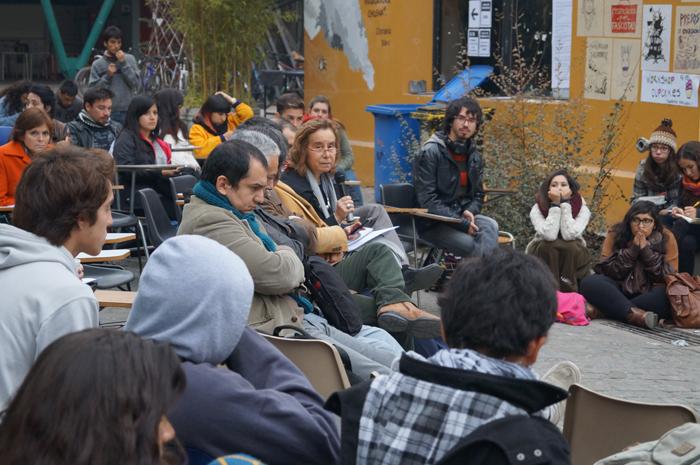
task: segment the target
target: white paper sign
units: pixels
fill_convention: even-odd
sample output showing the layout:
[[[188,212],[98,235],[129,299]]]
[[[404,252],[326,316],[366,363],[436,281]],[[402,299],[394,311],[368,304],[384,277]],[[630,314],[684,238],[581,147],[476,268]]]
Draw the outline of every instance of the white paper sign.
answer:
[[[470,0],[469,5],[468,18],[469,28],[472,29],[481,27],[481,0]]]
[[[479,29],[479,52],[478,56],[483,57],[490,57],[491,51],[491,29]]]
[[[669,71],[670,67],[670,55],[672,8],[672,5],[644,5],[642,29],[642,70],[665,71]]]
[[[481,1],[480,24],[480,28],[492,28],[492,1],[488,1]]]
[[[474,57],[479,56],[479,29],[468,29],[468,38],[467,42],[468,56]]]
[[[554,0],[553,4],[552,21],[552,72],[551,85],[553,90],[564,89],[570,89],[571,48],[572,40],[572,32],[573,0]]]
[[[692,107],[698,107],[698,87],[700,83],[700,75],[695,75],[683,73],[673,73],[649,71],[642,71],[642,90],[641,101],[650,103],[665,104]]]

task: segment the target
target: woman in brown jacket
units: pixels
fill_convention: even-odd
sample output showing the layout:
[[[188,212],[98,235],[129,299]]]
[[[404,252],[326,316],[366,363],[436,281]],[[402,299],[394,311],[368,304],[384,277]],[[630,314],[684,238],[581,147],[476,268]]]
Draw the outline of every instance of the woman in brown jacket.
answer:
[[[670,318],[670,308],[665,292],[664,276],[678,268],[678,248],[673,234],[662,226],[655,204],[645,201],[640,201],[632,205],[622,221],[614,226],[608,234],[604,242],[600,261],[594,268],[596,274],[587,277],[580,283],[580,291],[589,304],[587,314],[591,319],[605,317],[627,322],[636,326],[652,328],[658,324],[659,318]]]

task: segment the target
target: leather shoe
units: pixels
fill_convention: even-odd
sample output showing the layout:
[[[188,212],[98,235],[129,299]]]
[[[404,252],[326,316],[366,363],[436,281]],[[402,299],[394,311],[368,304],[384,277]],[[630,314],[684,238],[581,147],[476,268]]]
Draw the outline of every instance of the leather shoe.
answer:
[[[632,306],[627,316],[626,321],[631,324],[638,327],[650,329],[653,329],[658,326],[658,315],[652,312],[648,312],[641,309]]]
[[[381,307],[378,311],[378,326],[387,331],[395,333],[406,332],[411,334],[417,338],[432,338],[441,337],[441,327],[440,318],[416,307],[412,302],[399,302]]]
[[[431,288],[440,278],[442,276],[444,269],[439,265],[435,263],[417,269],[406,266],[402,266],[402,272],[405,284],[404,288],[406,293],[410,295],[414,292]]]
[[[585,309],[585,313],[589,320],[591,320],[605,318],[605,316],[598,308],[587,302],[586,301]]]

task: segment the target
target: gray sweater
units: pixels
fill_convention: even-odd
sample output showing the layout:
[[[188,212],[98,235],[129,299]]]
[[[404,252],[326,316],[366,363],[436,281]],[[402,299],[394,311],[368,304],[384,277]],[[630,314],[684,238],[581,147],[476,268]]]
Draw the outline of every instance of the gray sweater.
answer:
[[[112,101],[112,112],[126,111],[133,96],[139,92],[140,88],[140,75],[137,63],[133,55],[129,54],[125,54],[125,60],[120,62],[113,58],[103,56],[92,63],[89,81],[89,86],[103,86],[109,88],[114,94]],[[114,75],[110,77],[107,71],[110,63],[115,63],[117,67],[117,71]]]

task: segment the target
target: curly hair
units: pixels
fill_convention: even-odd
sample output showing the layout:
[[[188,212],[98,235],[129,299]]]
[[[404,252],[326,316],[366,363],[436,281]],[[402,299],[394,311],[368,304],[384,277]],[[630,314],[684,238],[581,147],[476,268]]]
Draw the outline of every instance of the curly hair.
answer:
[[[294,142],[289,152],[289,156],[293,167],[300,175],[305,176],[308,168],[306,162],[308,154],[307,152],[309,140],[312,134],[318,131],[328,129],[332,130],[336,140],[336,146],[338,141],[338,134],[337,123],[329,119],[311,119],[299,127]]]
[[[25,103],[22,97],[29,93],[29,90],[32,85],[31,81],[22,80],[24,81],[17,81],[5,89],[0,95],[5,99],[4,104],[7,114],[13,114],[20,113],[24,109]]]
[[[161,420],[185,388],[186,380],[178,357],[168,344],[144,339],[130,332],[101,329],[88,329],[61,337],[46,348],[35,362],[2,418],[0,425],[0,454],[4,465],[37,464],[64,465],[157,465],[165,462],[159,443],[158,433]]]

